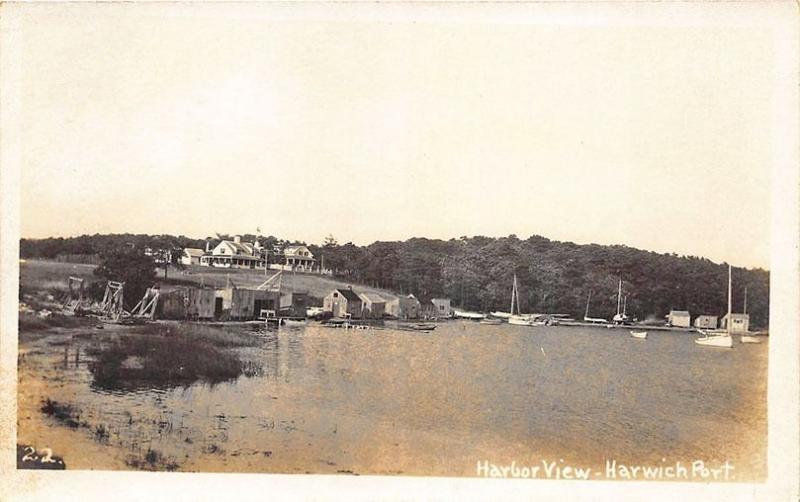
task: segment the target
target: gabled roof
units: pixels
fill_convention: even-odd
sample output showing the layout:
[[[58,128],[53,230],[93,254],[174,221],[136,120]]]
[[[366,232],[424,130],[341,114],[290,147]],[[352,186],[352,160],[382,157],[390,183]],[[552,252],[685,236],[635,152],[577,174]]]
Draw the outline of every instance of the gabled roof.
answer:
[[[358,294],[351,289],[342,288],[338,288],[333,291],[337,292],[349,301],[362,301]]]
[[[690,315],[688,311],[680,310],[671,310],[670,313],[670,315],[679,315],[684,316],[682,315],[688,316]]]
[[[386,303],[386,300],[378,294],[366,292],[359,295],[362,299],[362,300],[367,301],[371,303]]]
[[[251,255],[253,252],[253,246],[251,243],[243,242],[237,244],[235,241],[224,240],[220,243],[224,244],[232,250],[236,254],[242,254]]]
[[[304,245],[293,245],[287,246],[284,250],[284,256],[295,256],[300,249],[305,250],[309,254],[306,256],[298,255],[302,257],[313,258],[313,255],[308,248]]]
[[[188,255],[188,256],[197,257],[201,256],[205,253],[204,250],[196,248],[184,248],[184,253]]]

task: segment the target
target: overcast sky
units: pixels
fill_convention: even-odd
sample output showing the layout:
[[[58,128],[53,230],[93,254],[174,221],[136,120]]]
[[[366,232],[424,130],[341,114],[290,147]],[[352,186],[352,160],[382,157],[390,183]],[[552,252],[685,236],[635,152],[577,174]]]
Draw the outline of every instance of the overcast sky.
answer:
[[[537,235],[580,243],[623,244],[650,250],[698,255],[739,265],[769,267],[770,183],[774,64],[770,33],[754,28],[652,26],[550,25],[526,23],[523,15],[464,22],[441,6],[444,16],[385,17],[368,22],[324,15],[275,17],[289,7],[217,10],[159,5],[136,11],[133,5],[83,4],[41,10],[23,24],[21,123],[22,182],[21,223],[23,237],[69,236],[87,233],[166,233],[202,237],[215,233],[262,233],[319,243],[327,234],[360,244],[413,237],[448,238],[466,235]]]

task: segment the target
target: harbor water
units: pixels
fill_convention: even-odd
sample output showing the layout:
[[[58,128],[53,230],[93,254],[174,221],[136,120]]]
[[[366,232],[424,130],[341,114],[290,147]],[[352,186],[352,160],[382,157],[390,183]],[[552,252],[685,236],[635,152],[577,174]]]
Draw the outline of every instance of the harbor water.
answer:
[[[431,334],[388,329],[366,330],[329,329],[315,323],[263,333],[260,346],[236,349],[262,365],[259,373],[214,385],[200,382],[186,386],[109,389],[94,385],[84,339],[75,336],[65,344],[52,344],[45,338],[20,347],[18,442],[52,448],[71,468],[130,469],[130,457],[156,450],[165,463],[178,470],[283,473],[329,473],[476,476],[476,462],[531,464],[545,460],[600,469],[608,462],[653,465],[700,460],[710,465],[731,462],[738,482],[766,478],[766,389],[768,343],[740,345],[737,338],[733,350],[696,346],[693,334],[653,331],[644,341],[630,337],[628,331],[581,327],[530,327],[456,321],[440,323]],[[79,410],[86,427],[69,428],[38,411],[44,398],[55,399]]]

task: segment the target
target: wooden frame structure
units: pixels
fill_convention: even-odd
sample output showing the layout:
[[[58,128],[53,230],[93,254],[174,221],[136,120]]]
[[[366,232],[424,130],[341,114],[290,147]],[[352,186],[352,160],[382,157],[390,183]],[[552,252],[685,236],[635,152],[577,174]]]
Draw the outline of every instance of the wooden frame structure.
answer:
[[[62,308],[65,313],[73,314],[80,308],[84,308],[88,307],[84,289],[84,279],[71,276],[68,279],[68,290],[65,294],[62,304]]]
[[[117,321],[128,313],[124,309],[123,302],[124,286],[124,282],[108,281],[103,300],[100,306],[101,317],[112,320]]]

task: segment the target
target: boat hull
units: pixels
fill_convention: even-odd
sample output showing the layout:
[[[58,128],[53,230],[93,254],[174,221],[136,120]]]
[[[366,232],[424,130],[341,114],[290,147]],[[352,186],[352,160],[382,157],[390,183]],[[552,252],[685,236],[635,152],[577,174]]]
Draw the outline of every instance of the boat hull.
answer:
[[[706,336],[701,338],[695,339],[695,343],[699,345],[712,347],[725,348],[733,348],[733,340],[731,336],[725,335],[712,335],[710,336]]]
[[[647,332],[639,332],[631,331],[630,334],[633,338],[640,339],[646,339],[647,337]]]

